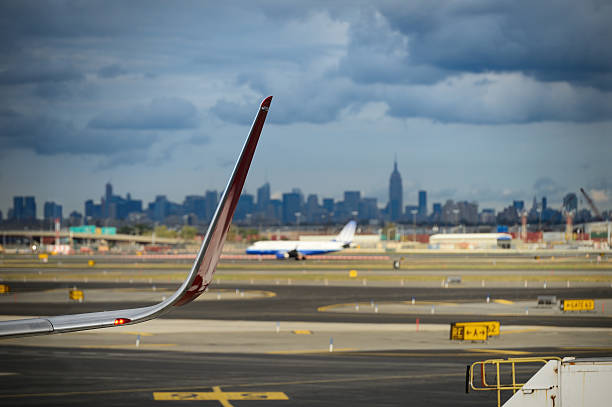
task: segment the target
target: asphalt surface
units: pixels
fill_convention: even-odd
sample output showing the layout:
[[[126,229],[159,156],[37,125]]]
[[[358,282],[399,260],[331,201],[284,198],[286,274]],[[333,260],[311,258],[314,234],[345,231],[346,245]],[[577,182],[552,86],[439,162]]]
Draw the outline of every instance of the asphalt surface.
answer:
[[[558,298],[612,298],[612,287],[568,288],[424,288],[303,286],[214,284],[213,288],[263,290],[276,292],[276,297],[226,301],[197,301],[166,314],[163,318],[271,321],[304,321],[378,323],[407,323],[419,318],[421,323],[449,323],[457,320],[457,314],[449,315],[424,313],[420,314],[387,314],[332,312],[318,312],[318,307],[335,304],[365,302],[410,301],[413,296],[419,301],[484,302],[486,297],[513,301],[536,300],[539,295],[552,295]],[[141,302],[114,302],[80,303],[72,302],[40,304],[19,301],[19,292],[77,287],[85,291],[89,288],[150,287],[141,284],[85,283],[11,283],[11,291],[18,294],[16,302],[0,304],[0,314],[29,316],[56,315],[118,309],[147,305]],[[586,327],[612,327],[612,317],[591,316],[587,318],[578,314],[559,316],[526,315],[497,317],[503,325],[532,325]],[[470,320],[490,320],[490,316],[470,315]],[[178,285],[168,284],[157,285],[158,289],[174,289]]]
[[[477,360],[510,357],[514,348],[506,347],[498,353],[477,353],[469,349],[444,349],[324,352],[304,354],[232,353],[210,353],[139,349],[86,348],[82,346],[54,347],[21,346],[25,343],[4,344],[0,340],[0,405],[15,406],[109,406],[219,406],[400,406],[495,406],[497,401],[495,392],[465,392],[465,366]],[[488,288],[364,287],[214,284],[211,289],[239,289],[274,291],[274,297],[220,301],[197,301],[166,314],[163,318],[189,320],[300,321],[386,324],[413,322],[419,317],[421,324],[453,322],[459,319],[457,315],[415,315],[332,312],[318,312],[319,307],[333,304],[394,301],[408,301],[414,296],[418,301],[483,302],[486,296],[513,301],[534,300],[540,295],[554,295],[558,298],[612,298],[612,287],[534,288]],[[11,292],[17,295],[14,302],[0,303],[0,315],[54,315],[116,309],[146,305],[141,302],[72,302],[32,303],[20,301],[20,293],[78,286],[82,290],[112,288],[148,288],[150,284],[59,282],[11,282]],[[612,327],[612,318],[595,316],[525,316],[499,316],[502,325],[541,325],[568,327]],[[518,348],[514,350],[535,355],[574,356],[581,357],[610,356],[611,347],[551,348]],[[222,341],[230,335],[250,335],[246,332],[222,334],[199,340]],[[156,284],[159,290],[174,290],[178,284]],[[487,316],[469,315],[470,320],[489,320]],[[52,336],[59,341],[75,333]],[[143,337],[143,342],[150,342],[159,336]],[[527,377],[538,369],[521,372]],[[255,333],[253,339],[245,338],[245,343],[256,342]],[[122,335],[132,342],[133,336]]]
[[[174,406],[221,405],[219,400],[193,400],[198,397],[209,397],[213,391],[224,393],[265,393],[261,394],[242,394],[243,400],[230,400],[226,406],[396,406],[403,405],[435,407],[440,406],[491,406],[496,404],[495,392],[477,392],[465,393],[465,367],[476,359],[474,355],[445,351],[429,351],[420,356],[399,352],[372,352],[302,355],[221,354],[134,351],[33,348],[4,348],[0,346],[0,356],[3,362],[0,371],[0,404],[15,406],[43,405],[48,406],[86,405],[91,406]],[[566,355],[571,351],[551,348],[540,348],[531,350],[540,354]],[[600,356],[606,353],[574,350],[570,353],[575,356]],[[283,393],[285,400],[261,399],[271,396],[270,392]],[[165,394],[184,400],[157,400]],[[532,367],[521,372],[526,377],[535,372],[536,368]]]

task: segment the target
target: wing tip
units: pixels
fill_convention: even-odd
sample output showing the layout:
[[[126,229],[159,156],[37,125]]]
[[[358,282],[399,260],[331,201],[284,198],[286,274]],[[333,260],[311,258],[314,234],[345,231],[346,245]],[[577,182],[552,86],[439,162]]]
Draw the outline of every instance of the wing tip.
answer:
[[[271,103],[273,96],[268,96],[263,100],[261,104],[260,109],[267,110],[268,110],[269,107]]]

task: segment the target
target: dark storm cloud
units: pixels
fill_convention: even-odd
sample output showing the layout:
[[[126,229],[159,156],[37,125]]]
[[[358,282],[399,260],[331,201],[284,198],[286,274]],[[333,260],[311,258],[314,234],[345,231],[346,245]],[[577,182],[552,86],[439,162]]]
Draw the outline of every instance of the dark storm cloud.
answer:
[[[105,112],[93,118],[88,125],[89,128],[110,130],[119,129],[159,129],[163,130],[176,129],[185,129],[197,127],[197,111],[194,105],[190,102],[183,99],[175,98],[158,98],[152,100],[150,104],[138,106],[126,109],[117,109]]]
[[[407,50],[414,64],[434,65],[439,69],[464,72],[517,71],[532,74],[541,80],[569,81],[607,89],[611,89],[612,49],[609,45],[612,38],[612,3],[600,0],[582,1],[533,2],[525,0],[509,0],[493,2],[482,0],[457,2],[444,0],[433,4],[429,1],[385,2],[379,9],[393,28],[409,38]]]
[[[135,150],[145,150],[159,138],[153,135],[136,132],[106,132],[86,129],[82,130],[78,129],[70,122],[42,116],[34,117],[27,117],[19,115],[0,116],[0,145],[2,150],[17,149],[31,150],[43,155],[68,154],[83,154],[106,155]]]
[[[66,101],[80,95],[73,82],[104,82],[105,91],[115,81],[103,81],[133,72],[148,99],[168,93],[162,79],[172,77],[179,81],[205,82],[228,90],[205,104],[219,117],[229,122],[248,124],[252,119],[250,104],[256,98],[272,94],[278,97],[271,121],[284,124],[306,122],[320,124],[336,121],[342,111],[355,111],[368,102],[384,102],[389,108],[388,115],[399,118],[420,117],[442,122],[504,124],[546,121],[585,122],[612,119],[612,46],[612,4],[595,0],[579,2],[564,0],[556,4],[506,0],[498,2],[476,0],[444,1],[387,1],[375,3],[364,1],[289,3],[269,1],[211,5],[195,1],[180,2],[180,8],[164,1],[116,3],[98,2],[9,2],[0,6],[0,49],[12,49],[0,77],[0,85],[38,84],[28,92],[41,99]],[[135,107],[121,107],[97,115],[89,122],[89,129],[181,129],[198,127],[197,109],[189,102],[182,103],[167,102]],[[175,93],[196,101],[189,85]],[[90,118],[96,113],[88,112],[81,115]]]
[[[32,65],[27,65],[16,67],[12,67],[0,72],[0,85],[19,85],[37,83],[54,83],[83,80],[85,76],[74,67],[65,67],[51,66],[44,64],[35,64],[31,61]]]

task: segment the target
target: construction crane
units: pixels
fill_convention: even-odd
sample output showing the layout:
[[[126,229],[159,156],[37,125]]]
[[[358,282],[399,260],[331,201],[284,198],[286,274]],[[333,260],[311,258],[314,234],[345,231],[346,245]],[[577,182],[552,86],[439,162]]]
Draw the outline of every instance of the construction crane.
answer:
[[[601,213],[599,211],[590,197],[583,188],[580,188],[581,193],[583,194],[589,205],[595,214],[596,217],[602,219]]]

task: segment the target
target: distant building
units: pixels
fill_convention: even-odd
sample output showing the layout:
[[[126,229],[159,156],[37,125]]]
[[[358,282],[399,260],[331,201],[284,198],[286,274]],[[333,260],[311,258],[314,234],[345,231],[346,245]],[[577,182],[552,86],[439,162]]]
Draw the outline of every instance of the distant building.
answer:
[[[491,208],[484,208],[480,214],[479,217],[479,222],[482,224],[487,224],[492,225],[496,223],[496,221],[495,210]]]
[[[345,210],[349,212],[349,217],[353,216],[353,214],[358,212],[359,207],[359,203],[361,199],[361,195],[360,191],[345,191],[344,194]]]
[[[379,216],[378,211],[377,200],[378,199],[374,198],[365,197],[359,201],[358,217],[359,221],[366,221],[371,220],[378,219]]]
[[[459,223],[459,210],[456,203],[452,200],[447,200],[447,201],[442,208],[441,221],[444,224],[451,225],[455,225]]]
[[[185,215],[194,215],[200,220],[204,220],[206,217],[206,200],[204,196],[194,195],[189,195],[185,197],[183,204],[183,210]]]
[[[418,193],[418,215],[419,219],[423,220],[426,219],[427,215],[427,195],[426,191],[422,190],[421,189]]]
[[[268,207],[271,195],[270,185],[267,181],[264,185],[257,189],[257,204],[256,208],[258,212],[266,212]]]
[[[324,198],[322,202],[322,206],[327,213],[328,215],[334,212],[334,209],[335,203],[333,198]]]
[[[519,214],[522,213],[525,208],[524,201],[520,200],[514,200],[513,202],[513,206],[514,208]]]
[[[299,193],[295,192],[289,193],[284,193],[282,203],[282,219],[283,223],[288,224],[293,224],[297,223],[297,216],[298,212],[301,216],[301,197]]]
[[[26,220],[35,220],[36,218],[36,207],[35,198],[32,196],[28,196],[30,197],[25,197],[24,204],[23,215],[23,219]]]
[[[46,220],[62,219],[63,218],[62,213],[62,205],[57,204],[54,202],[46,202],[44,203],[43,212],[43,218]]]
[[[457,206],[459,218],[459,222],[465,224],[470,225],[474,225],[478,224],[479,219],[478,212],[478,204],[475,202],[459,201],[461,202],[457,202]]]
[[[432,209],[432,213],[430,219],[432,223],[436,224],[441,222],[442,214],[442,207],[441,203],[433,203]]]
[[[205,221],[210,222],[211,221],[218,203],[218,198],[219,200],[218,194],[216,190],[207,190],[205,193],[206,206]]]
[[[13,206],[11,216],[9,216],[10,219],[19,221],[24,219],[24,198],[21,196],[17,196],[13,197]]]
[[[416,205],[406,205],[404,211],[406,218],[411,222],[412,222],[417,219],[418,215],[418,206]]]
[[[322,211],[318,201],[318,196],[315,194],[309,194],[306,200],[305,207],[304,206],[306,222],[311,223],[319,223],[321,220]]]
[[[397,168],[397,161],[395,161],[393,171],[390,177],[389,186],[389,192],[388,213],[390,221],[397,221],[401,220],[402,216],[403,202],[403,189],[401,176]]]
[[[163,222],[164,220],[170,213],[169,203],[165,195],[158,195],[153,203],[153,219],[159,222]]]
[[[244,193],[240,195],[240,196],[234,215],[234,219],[238,221],[243,221],[248,219],[248,215],[252,215],[255,211],[255,207],[254,196],[251,194]]]

